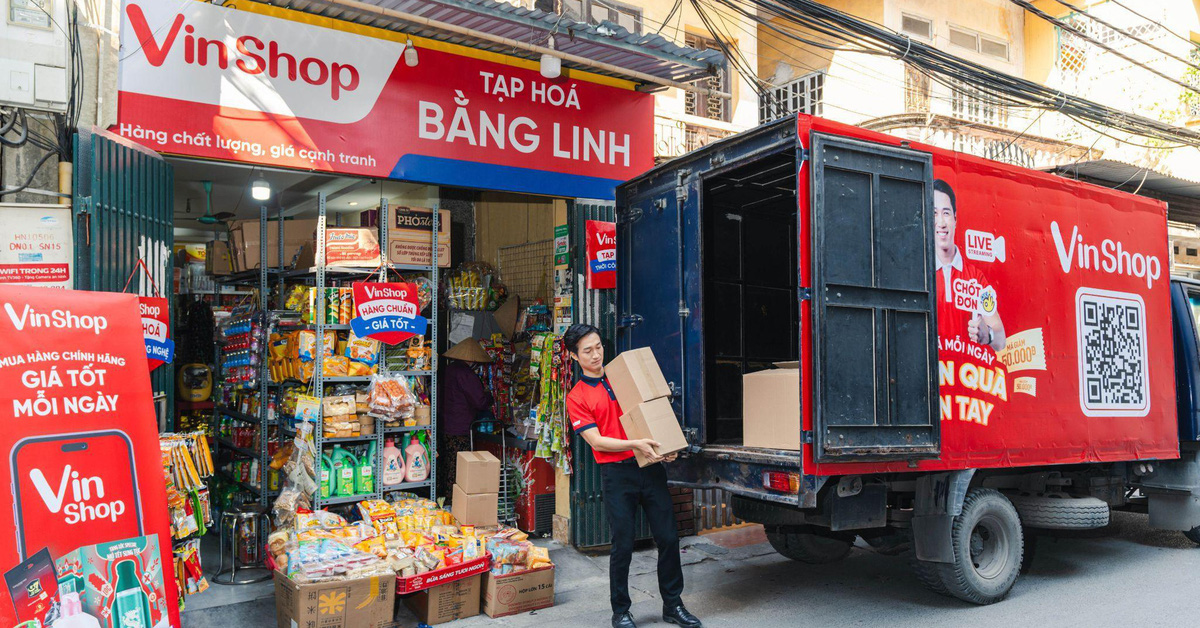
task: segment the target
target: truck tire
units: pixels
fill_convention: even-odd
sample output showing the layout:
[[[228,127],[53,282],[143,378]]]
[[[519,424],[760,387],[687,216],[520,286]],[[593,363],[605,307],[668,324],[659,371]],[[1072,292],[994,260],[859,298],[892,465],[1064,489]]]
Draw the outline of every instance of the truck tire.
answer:
[[[790,526],[767,530],[766,534],[769,542],[778,553],[790,559],[809,564],[827,564],[841,560],[849,554],[853,545],[854,535],[848,536],[830,532],[819,534],[812,532],[813,528],[806,526]]]
[[[928,589],[935,593],[946,596],[951,595],[942,579],[938,563],[922,561],[915,558],[911,562],[911,567],[919,582]]]
[[[1188,531],[1184,532],[1184,534],[1188,539],[1197,544],[1200,545],[1200,525]]]
[[[1104,501],[1094,497],[1072,497],[1060,494],[1042,495],[1019,494],[1010,496],[1010,500],[1020,516],[1023,525],[1031,528],[1065,530],[1077,530],[1101,528],[1108,525],[1110,520],[1110,506]]]
[[[937,564],[942,583],[950,595],[968,602],[981,605],[992,604],[1006,597],[1020,573],[1023,553],[1023,533],[1019,514],[1007,497],[994,489],[973,489],[966,495],[961,514],[954,518],[951,533],[954,562]]]

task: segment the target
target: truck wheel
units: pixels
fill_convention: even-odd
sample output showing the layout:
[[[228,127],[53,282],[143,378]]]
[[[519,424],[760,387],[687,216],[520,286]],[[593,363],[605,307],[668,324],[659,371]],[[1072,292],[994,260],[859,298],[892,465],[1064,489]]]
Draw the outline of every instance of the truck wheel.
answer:
[[[951,534],[954,562],[937,565],[943,584],[949,594],[962,600],[980,605],[991,604],[1001,600],[1008,594],[1020,573],[1023,550],[1023,534],[1019,515],[1009,499],[994,489],[973,489],[966,496],[961,514],[954,519]]]
[[[951,595],[941,578],[940,563],[922,561],[914,558],[911,562],[912,569],[919,582],[928,589],[940,595]]]
[[[1010,500],[1019,514],[1023,525],[1031,528],[1069,530],[1096,529],[1108,525],[1110,520],[1110,507],[1105,501],[1092,497],[1072,497],[1064,495],[1037,495],[1021,494],[1011,496]]]
[[[1200,545],[1200,525],[1188,531],[1184,532],[1184,534],[1188,539],[1197,544]]]
[[[811,532],[812,528],[805,526],[781,527],[767,533],[768,541],[778,553],[790,559],[809,564],[825,564],[835,562],[844,558],[850,553],[853,543],[853,535],[847,537],[836,533],[818,534]]]

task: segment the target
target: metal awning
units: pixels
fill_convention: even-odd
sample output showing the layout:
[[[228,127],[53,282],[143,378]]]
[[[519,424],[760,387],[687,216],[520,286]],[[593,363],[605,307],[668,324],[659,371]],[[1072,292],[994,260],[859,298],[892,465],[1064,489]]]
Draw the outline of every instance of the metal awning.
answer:
[[[1046,170],[1052,173],[1166,201],[1168,205],[1168,215],[1171,219],[1200,225],[1200,181],[1173,175],[1164,174],[1148,168],[1108,159],[1098,159],[1059,166]]]
[[[493,0],[263,0],[268,4],[408,34],[534,60],[540,58],[540,52],[532,49],[544,47],[553,38],[553,49],[563,57],[562,66],[635,81],[650,91],[667,88],[670,83],[690,83],[710,76],[724,58],[719,50],[701,50],[680,46],[658,34],[634,34],[614,23],[606,21],[596,25],[579,22],[564,16]],[[606,67],[586,66],[584,59]],[[513,47],[513,42],[523,44],[523,48]]]

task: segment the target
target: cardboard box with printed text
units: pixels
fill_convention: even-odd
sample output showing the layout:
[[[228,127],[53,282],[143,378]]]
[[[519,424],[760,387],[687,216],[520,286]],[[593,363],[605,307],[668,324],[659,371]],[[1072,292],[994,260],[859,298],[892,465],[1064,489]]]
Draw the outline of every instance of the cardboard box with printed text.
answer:
[[[554,605],[554,588],[555,570],[554,565],[538,569],[505,575],[484,574],[482,605],[483,612],[490,617],[495,618],[547,608]]]
[[[433,587],[401,598],[405,606],[416,615],[419,621],[430,625],[434,625],[478,615],[480,611],[481,601],[481,574],[469,577]]]
[[[278,628],[291,628],[295,626],[319,626],[323,628],[382,628],[391,624],[393,618],[395,593],[395,576],[378,576],[347,580],[313,583],[298,583],[278,571],[274,573],[275,585],[276,613]]]

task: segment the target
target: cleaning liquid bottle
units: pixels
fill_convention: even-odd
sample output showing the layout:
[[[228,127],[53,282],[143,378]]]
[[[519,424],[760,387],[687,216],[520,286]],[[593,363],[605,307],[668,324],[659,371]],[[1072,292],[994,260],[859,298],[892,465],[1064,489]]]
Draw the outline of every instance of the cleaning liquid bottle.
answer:
[[[411,438],[411,435],[405,435],[409,442],[405,447],[405,455],[407,462],[407,467],[405,477],[407,482],[420,482],[426,480],[429,474],[428,463],[428,455],[425,446],[420,442],[418,438]],[[423,437],[424,431],[417,436]]]
[[[370,494],[374,492],[374,477],[373,475],[376,456],[376,443],[371,441],[364,456],[359,459],[356,469],[355,488],[358,495]]]
[[[323,455],[322,459],[320,477],[320,498],[327,498],[331,496],[332,492],[332,485],[333,463],[328,455]]]
[[[116,569],[117,576],[113,606],[113,627],[128,628],[152,628],[149,601],[139,582],[137,566],[131,558],[118,563]]]
[[[78,592],[70,592],[60,595],[61,613],[60,618],[52,624],[50,628],[101,628],[99,620],[93,616],[83,613],[80,598]]]
[[[340,445],[335,445],[331,457],[333,463],[332,492],[334,496],[353,496],[355,487],[355,470],[358,464],[357,458]]]
[[[394,440],[390,438],[385,441],[385,446],[383,450],[383,469],[381,477],[381,484],[384,486],[393,486],[404,482],[405,472],[405,463],[403,455],[400,449],[396,448]]]

